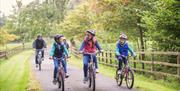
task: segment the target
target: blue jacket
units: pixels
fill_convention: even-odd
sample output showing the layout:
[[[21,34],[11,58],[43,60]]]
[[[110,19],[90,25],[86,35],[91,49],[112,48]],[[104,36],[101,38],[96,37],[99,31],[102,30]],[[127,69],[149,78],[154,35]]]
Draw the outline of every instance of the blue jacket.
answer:
[[[122,55],[126,57],[128,56],[128,51],[132,54],[130,55],[135,55],[134,51],[129,47],[127,42],[125,42],[122,46],[119,41],[118,41],[116,45],[116,55]]]
[[[53,57],[55,53],[55,48],[56,50],[55,44],[58,45],[59,49],[62,48],[59,46],[64,46],[62,47],[64,51],[63,50],[63,55],[60,54],[60,56],[69,56],[69,53],[67,49],[64,44],[59,44],[55,42],[52,44],[52,46],[50,52],[50,54],[49,55]]]

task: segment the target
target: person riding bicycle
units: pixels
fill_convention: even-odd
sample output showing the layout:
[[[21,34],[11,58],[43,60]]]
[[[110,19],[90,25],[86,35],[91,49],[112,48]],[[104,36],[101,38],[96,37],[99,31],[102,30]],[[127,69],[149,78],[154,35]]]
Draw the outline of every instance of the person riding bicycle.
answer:
[[[63,42],[67,49],[69,50],[69,45],[66,39],[66,37],[63,37]]]
[[[63,37],[63,43],[67,49],[69,53],[69,45],[65,37]],[[68,59],[67,61],[68,56],[65,54],[64,53],[65,59],[65,61],[64,61],[67,68],[67,63]],[[67,73],[67,75],[68,75],[68,74]]]
[[[128,50],[134,58],[136,55],[134,51],[130,48],[127,42],[127,38],[128,39],[126,35],[123,33],[121,34],[120,34],[118,42],[117,40],[116,49],[116,56],[118,60],[118,71],[119,69],[118,74],[121,74],[122,68],[122,62],[124,62],[124,64],[127,64]]]
[[[103,51],[101,47],[100,47],[98,42],[95,37],[95,30],[87,30],[86,33],[86,35],[82,44],[79,50],[81,54],[82,53],[95,53],[96,51],[97,48],[101,53]],[[88,64],[90,60],[90,55],[88,54],[83,54],[83,62],[84,66],[83,64],[84,78],[84,82],[88,80],[87,74],[88,68]],[[96,56],[93,56],[93,60],[95,64],[96,72],[98,73],[99,72],[98,69],[97,59]]]
[[[69,53],[67,49],[63,43],[63,35],[58,34],[56,35],[55,35],[54,39],[55,41],[52,45],[52,47],[50,51],[50,58],[48,59],[53,59],[54,61],[54,70],[53,79],[54,77],[53,81],[54,85],[57,81],[57,76],[59,63],[58,59],[63,59],[61,60],[62,62],[62,66],[64,67],[65,77],[68,78],[69,76],[67,73],[67,68],[65,62],[65,56],[69,57]]]
[[[35,48],[36,49],[35,58],[36,67],[38,67],[38,65],[37,54],[40,52],[38,51],[42,51],[42,60],[44,60],[44,48],[46,48],[46,43],[43,39],[41,34],[40,34],[36,36],[38,37],[37,38],[33,43],[33,48]]]

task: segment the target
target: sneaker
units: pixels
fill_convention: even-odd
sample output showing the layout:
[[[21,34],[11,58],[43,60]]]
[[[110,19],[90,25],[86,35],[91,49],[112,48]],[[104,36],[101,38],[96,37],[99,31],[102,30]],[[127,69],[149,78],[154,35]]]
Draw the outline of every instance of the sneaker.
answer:
[[[99,69],[96,69],[96,73],[99,73]]]
[[[84,81],[85,84],[88,80],[88,77],[84,77],[83,81]]]
[[[53,80],[53,84],[56,85],[57,81],[58,80],[54,78]]]
[[[119,76],[122,72],[121,70],[118,70],[118,71]]]
[[[36,64],[36,68],[38,68],[38,64]]]
[[[69,74],[67,72],[65,75],[65,78],[68,78],[69,76]]]

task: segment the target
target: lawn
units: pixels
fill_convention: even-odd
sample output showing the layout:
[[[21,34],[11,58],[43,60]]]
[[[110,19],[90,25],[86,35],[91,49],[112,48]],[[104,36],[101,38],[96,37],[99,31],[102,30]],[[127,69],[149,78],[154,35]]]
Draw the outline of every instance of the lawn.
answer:
[[[17,54],[8,59],[0,59],[0,91],[25,91],[27,89],[29,81],[30,71],[30,64],[29,59],[31,56],[33,51],[24,51],[24,52]]]

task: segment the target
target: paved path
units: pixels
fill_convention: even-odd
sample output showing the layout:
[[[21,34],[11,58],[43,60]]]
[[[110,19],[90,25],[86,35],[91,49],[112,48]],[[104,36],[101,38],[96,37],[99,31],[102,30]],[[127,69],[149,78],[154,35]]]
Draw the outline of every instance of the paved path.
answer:
[[[60,91],[62,90],[58,89],[57,85],[53,85],[52,83],[53,71],[53,61],[46,58],[44,62],[43,60],[42,69],[40,72],[36,67],[35,69],[34,59],[33,57],[31,61],[33,67],[32,67],[36,77],[38,81],[39,81],[43,91]],[[84,84],[82,78],[83,80],[83,73],[82,69],[80,69],[76,67],[70,65],[68,69],[70,76],[65,82],[65,91],[92,91],[92,90],[88,88],[87,84]],[[125,87],[127,86],[123,85],[122,87],[118,87],[115,81],[115,79],[112,79],[104,76],[100,74],[97,74],[96,85],[96,91],[137,91],[134,89],[130,90]],[[47,57],[48,57],[46,52],[46,57]]]

